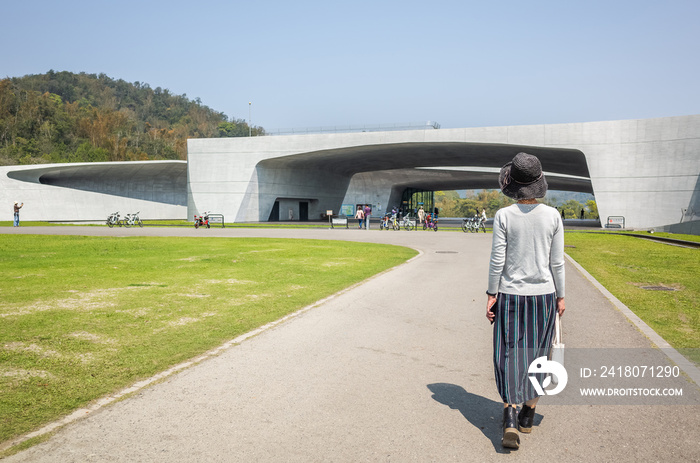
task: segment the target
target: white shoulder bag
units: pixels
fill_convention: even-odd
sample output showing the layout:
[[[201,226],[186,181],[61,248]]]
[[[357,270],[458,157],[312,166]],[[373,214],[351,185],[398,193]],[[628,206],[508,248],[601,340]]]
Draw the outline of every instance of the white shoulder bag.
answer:
[[[555,322],[555,329],[553,342],[552,347],[552,352],[551,359],[557,362],[563,366],[564,364],[564,348],[565,346],[562,340],[562,331],[560,317],[559,313],[557,311]],[[555,375],[552,375],[552,383],[556,385],[558,381]]]

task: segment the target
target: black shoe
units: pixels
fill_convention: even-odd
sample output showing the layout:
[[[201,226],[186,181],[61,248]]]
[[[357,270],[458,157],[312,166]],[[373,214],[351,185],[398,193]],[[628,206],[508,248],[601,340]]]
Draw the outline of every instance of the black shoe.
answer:
[[[526,433],[530,433],[532,430],[535,413],[535,407],[531,408],[524,404],[518,415],[518,428],[520,432]]]
[[[504,408],[503,423],[503,434],[502,443],[503,447],[518,449],[520,441],[518,431],[517,409],[513,407],[509,406]]]

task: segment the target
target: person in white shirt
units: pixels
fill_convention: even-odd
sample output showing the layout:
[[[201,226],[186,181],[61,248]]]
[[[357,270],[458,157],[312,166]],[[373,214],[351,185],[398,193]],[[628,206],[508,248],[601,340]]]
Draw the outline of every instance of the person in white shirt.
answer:
[[[557,210],[535,200],[545,196],[547,185],[539,158],[526,153],[518,153],[513,160],[502,168],[499,177],[501,192],[519,202],[500,210],[494,215],[493,236],[487,295],[487,319],[494,324],[494,367],[497,387],[504,403],[503,434],[502,445],[509,448],[518,448],[520,443],[519,432],[531,433],[538,396],[528,377],[528,367],[536,358],[548,355],[551,348],[556,314],[563,315],[565,309],[564,236],[563,224]],[[523,404],[518,414],[517,404]]]

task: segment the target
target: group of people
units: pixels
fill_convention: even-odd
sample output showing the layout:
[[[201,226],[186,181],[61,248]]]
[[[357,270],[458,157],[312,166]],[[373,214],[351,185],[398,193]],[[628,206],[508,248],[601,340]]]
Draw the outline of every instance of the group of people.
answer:
[[[370,226],[372,208],[371,210],[371,205],[366,204],[362,206],[358,206],[354,218],[358,220],[358,228],[361,229],[365,228],[365,229],[369,230]]]
[[[366,205],[358,205],[354,218],[358,220],[358,229],[369,229],[370,218],[372,209],[370,205],[364,204]],[[417,210],[413,209],[416,214],[419,225],[423,223],[429,218],[436,219],[438,215],[438,207],[434,208],[433,215],[427,214],[422,205]],[[400,219],[401,210],[398,207],[394,206],[391,211],[392,217],[396,216]],[[484,222],[487,220],[486,209],[482,208],[481,214],[476,216]]]
[[[355,213],[354,218],[358,220],[358,229],[369,229],[371,214],[372,210],[370,205],[366,204],[364,205],[358,205]],[[424,223],[426,219],[431,215],[426,213],[422,205],[418,210],[414,209],[419,223]],[[400,220],[402,211],[395,205],[391,210],[392,217],[398,217]],[[438,212],[438,208],[434,208],[433,218],[437,218]]]

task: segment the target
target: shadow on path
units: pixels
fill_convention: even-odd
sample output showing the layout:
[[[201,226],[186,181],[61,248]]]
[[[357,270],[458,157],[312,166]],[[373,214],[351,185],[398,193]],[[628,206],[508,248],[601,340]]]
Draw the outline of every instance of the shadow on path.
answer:
[[[426,386],[433,394],[432,398],[436,401],[460,412],[471,424],[480,430],[491,442],[497,453],[508,454],[512,451],[505,448],[501,445],[502,432],[502,424],[503,404],[466,391],[462,386],[446,383],[434,383]],[[539,425],[542,419],[542,415],[536,415],[534,424]]]

